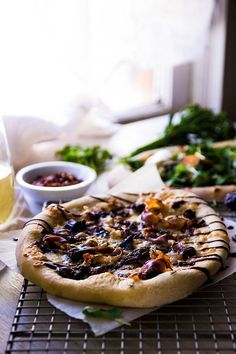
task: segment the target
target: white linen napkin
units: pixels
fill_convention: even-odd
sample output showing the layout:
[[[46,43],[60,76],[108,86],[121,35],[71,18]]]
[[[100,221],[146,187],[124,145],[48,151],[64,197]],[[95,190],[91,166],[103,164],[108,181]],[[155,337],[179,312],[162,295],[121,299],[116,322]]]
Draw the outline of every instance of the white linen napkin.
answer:
[[[1,233],[4,232],[8,232],[6,231],[21,229],[26,221],[30,218],[32,217],[32,213],[30,212],[27,204],[20,189],[16,186],[15,189],[15,194],[14,207],[12,212],[9,218],[4,224],[0,224],[0,241],[1,239]]]

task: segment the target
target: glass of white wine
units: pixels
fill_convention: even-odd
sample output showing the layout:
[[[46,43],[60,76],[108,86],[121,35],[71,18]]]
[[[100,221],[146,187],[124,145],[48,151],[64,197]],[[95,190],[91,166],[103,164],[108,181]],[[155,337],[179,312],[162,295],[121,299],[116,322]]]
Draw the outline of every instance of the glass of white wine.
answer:
[[[0,116],[0,224],[3,224],[7,220],[11,213],[13,208],[14,202],[14,172],[10,160],[10,156],[8,144],[5,130],[2,118]]]

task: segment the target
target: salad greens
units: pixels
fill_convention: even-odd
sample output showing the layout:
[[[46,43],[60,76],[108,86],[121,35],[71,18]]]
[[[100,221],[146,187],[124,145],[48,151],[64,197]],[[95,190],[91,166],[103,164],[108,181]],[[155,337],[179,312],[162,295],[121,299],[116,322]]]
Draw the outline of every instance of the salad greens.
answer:
[[[129,156],[125,157],[120,158],[119,162],[127,165],[128,165],[132,171],[135,171],[140,168],[144,165],[144,162],[134,158],[135,157]]]
[[[210,109],[204,108],[197,104],[194,104],[187,106],[181,115],[179,123],[175,124],[173,122],[173,115],[170,115],[169,122],[161,138],[139,148],[132,152],[130,156],[134,156],[145,151],[172,145],[182,145],[192,143],[191,139],[194,138],[201,141],[206,140],[217,141],[230,139],[235,137],[236,132],[233,123],[228,120],[225,113],[223,112],[216,114]],[[125,158],[129,163],[129,157]]]
[[[182,187],[193,187],[217,185],[227,185],[236,183],[236,147],[213,147],[208,144],[203,144],[199,145],[189,145],[182,148],[179,153],[174,153],[172,159],[164,161],[162,163],[159,167],[160,174],[165,183],[171,186]]]
[[[99,146],[95,146],[82,148],[80,145],[66,145],[60,150],[56,151],[56,156],[58,156],[61,160],[66,161],[74,162],[86,165],[94,169],[98,173],[102,172],[105,167],[107,160],[111,159],[113,157],[112,156],[108,150],[104,149],[103,149]]]
[[[122,315],[122,311],[120,309],[116,308],[109,308],[107,309],[94,307],[90,306],[86,306],[82,311],[85,316],[87,316],[104,319],[112,320],[122,325],[126,325],[130,326],[130,323],[121,319],[120,316]]]

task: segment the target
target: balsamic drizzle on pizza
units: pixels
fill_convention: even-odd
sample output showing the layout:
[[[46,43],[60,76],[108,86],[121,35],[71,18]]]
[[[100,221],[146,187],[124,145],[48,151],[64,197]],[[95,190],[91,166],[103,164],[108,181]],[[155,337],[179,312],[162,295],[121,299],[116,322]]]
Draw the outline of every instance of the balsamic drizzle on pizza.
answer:
[[[162,273],[179,270],[193,269],[203,272],[209,281],[210,277],[210,270],[198,264],[204,261],[217,261],[223,267],[223,258],[214,250],[221,249],[229,253],[229,244],[221,238],[210,240],[205,238],[213,232],[208,226],[218,222],[223,228],[216,227],[213,231],[227,234],[222,221],[216,220],[207,222],[204,218],[217,215],[210,213],[200,216],[196,214],[197,207],[207,204],[199,198],[191,195],[175,197],[171,204],[169,200],[164,201],[153,194],[145,194],[133,202],[121,197],[111,196],[106,199],[93,197],[98,202],[92,207],[84,207],[76,213],[67,210],[59,204],[57,208],[65,220],[64,224],[52,228],[48,222],[35,218],[28,222],[25,226],[35,223],[42,227],[40,239],[34,243],[44,255],[43,264],[52,269],[62,277],[77,280],[82,280],[94,275],[109,272],[120,278],[131,278],[138,281],[151,279]]]

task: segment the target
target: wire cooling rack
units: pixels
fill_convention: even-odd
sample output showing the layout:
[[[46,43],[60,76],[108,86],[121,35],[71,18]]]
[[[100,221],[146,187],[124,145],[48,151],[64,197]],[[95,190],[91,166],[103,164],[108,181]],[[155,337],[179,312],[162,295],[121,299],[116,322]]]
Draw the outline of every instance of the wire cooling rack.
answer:
[[[5,354],[22,353],[74,354],[76,353],[89,354],[189,354],[193,353],[200,354],[230,354],[236,352],[236,273],[217,284],[201,290],[186,299],[177,302],[164,307],[139,319],[132,321],[131,327],[123,326],[100,337],[95,337],[87,325],[81,321],[71,318],[50,305],[43,290],[25,280],[22,287]],[[225,207],[220,206],[219,210],[222,216],[236,220],[236,213],[229,212]]]

